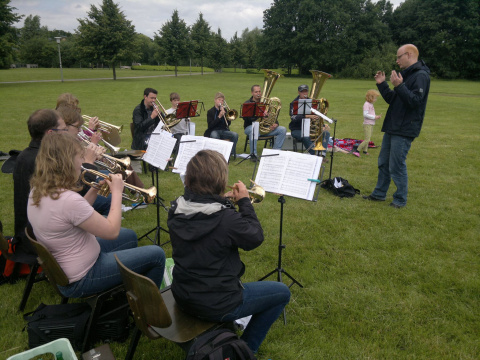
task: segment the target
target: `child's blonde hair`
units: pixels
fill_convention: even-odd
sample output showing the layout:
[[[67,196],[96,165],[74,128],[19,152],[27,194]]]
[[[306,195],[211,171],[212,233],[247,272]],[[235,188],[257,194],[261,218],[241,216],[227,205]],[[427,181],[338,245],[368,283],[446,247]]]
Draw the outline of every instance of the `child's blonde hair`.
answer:
[[[380,94],[377,90],[371,89],[372,90],[368,90],[365,97],[366,101],[372,103],[375,99],[376,97],[380,96]]]

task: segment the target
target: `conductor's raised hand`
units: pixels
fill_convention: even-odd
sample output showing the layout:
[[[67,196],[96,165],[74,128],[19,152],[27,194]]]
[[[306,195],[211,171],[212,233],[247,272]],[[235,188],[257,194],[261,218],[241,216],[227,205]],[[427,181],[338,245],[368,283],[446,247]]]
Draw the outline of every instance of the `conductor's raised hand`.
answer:
[[[377,84],[380,84],[386,80],[385,72],[381,71],[377,71],[377,72],[374,77]]]
[[[401,74],[402,73],[397,73],[394,69],[391,74],[391,76],[390,80],[392,84],[396,87],[402,84],[403,82],[403,78]]]

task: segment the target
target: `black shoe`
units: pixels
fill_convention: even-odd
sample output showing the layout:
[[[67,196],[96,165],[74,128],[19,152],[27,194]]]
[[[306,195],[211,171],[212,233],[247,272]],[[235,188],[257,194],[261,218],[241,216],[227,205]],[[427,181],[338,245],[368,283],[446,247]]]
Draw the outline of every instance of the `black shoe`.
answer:
[[[402,206],[395,204],[393,202],[389,204],[389,206],[394,208],[396,209],[400,209],[404,207],[405,206]]]
[[[250,157],[250,161],[255,162],[259,161],[258,160],[257,156],[255,154],[251,154]]]
[[[384,199],[380,199],[373,197],[370,195],[366,196],[366,195],[361,196],[363,197],[363,199],[374,201],[385,201]]]

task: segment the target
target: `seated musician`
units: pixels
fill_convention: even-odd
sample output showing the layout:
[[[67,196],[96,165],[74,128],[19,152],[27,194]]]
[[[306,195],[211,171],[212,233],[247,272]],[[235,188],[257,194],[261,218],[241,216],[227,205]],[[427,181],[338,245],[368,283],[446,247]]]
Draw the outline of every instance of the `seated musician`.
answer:
[[[222,92],[217,92],[215,96],[214,102],[214,106],[208,110],[207,115],[207,119],[208,127],[203,136],[218,139],[224,139],[228,140],[233,141],[232,154],[236,154],[236,145],[238,141],[238,135],[236,132],[230,131],[229,126],[231,125],[231,121],[226,118],[226,110],[224,107],[225,97]]]
[[[121,227],[121,207],[124,184],[121,175],[110,174],[110,180],[105,180],[111,189],[111,206],[108,217],[103,217],[91,207],[97,196],[97,190],[92,187],[83,198],[77,192],[80,188],[79,181],[84,153],[81,143],[68,134],[52,133],[46,135],[37,156],[35,172],[31,181],[32,188],[28,202],[28,217],[36,237],[53,255],[69,279],[69,285],[58,288],[63,295],[69,297],[86,297],[106,290],[123,283],[115,260],[114,253],[128,267],[150,278],[159,286],[163,278],[165,255],[162,249],[155,245],[137,247],[137,237],[134,231]]]
[[[303,112],[303,109],[299,111],[299,114],[295,115],[293,113],[294,106],[294,102],[300,99],[309,99],[308,94],[308,85],[300,85],[298,88],[298,95],[290,104],[290,113],[291,121],[289,127],[291,131],[292,137],[296,139],[297,141],[301,141],[310,154],[315,155],[315,151],[313,149],[313,143],[309,136],[303,136],[302,131],[302,125],[304,118],[314,119],[317,120],[320,118],[318,115],[312,114],[305,115],[300,112]],[[330,133],[328,132],[328,128],[323,127],[325,130],[322,134],[322,144],[325,149],[327,148],[330,137]],[[325,156],[325,152],[322,152],[321,156]]]
[[[235,320],[249,315],[253,315],[242,336],[253,352],[257,352],[269,329],[282,312],[290,298],[289,288],[281,282],[269,281],[242,283],[241,278],[246,268],[240,259],[239,248],[247,251],[252,250],[261,245],[264,239],[263,230],[248,196],[249,194],[244,184],[240,181],[235,184],[232,192],[225,194],[234,198],[239,208],[238,213],[231,203],[223,195],[228,179],[228,166],[223,156],[215,151],[202,149],[188,162],[186,173],[184,194],[172,203],[167,222],[169,228],[175,266],[173,272],[172,292],[178,304],[189,314],[212,321],[225,322]]]
[[[255,117],[243,117],[244,121],[244,133],[249,137],[251,152],[251,160],[256,162],[257,158],[257,140],[254,140],[254,135],[252,130],[253,126],[252,123],[262,118]],[[283,145],[286,135],[286,128],[282,126],[279,126],[278,119],[270,128],[270,132],[263,136],[274,136],[275,138],[273,149],[281,149]],[[261,97],[261,89],[259,85],[253,85],[251,88],[251,92],[252,96],[245,102],[256,103],[260,103]]]
[[[177,153],[179,145],[180,140],[183,135],[189,134],[188,123],[190,120],[190,118],[182,118],[180,122],[174,126],[170,127],[170,131],[177,140],[177,142],[174,149],[174,153]],[[173,91],[170,95],[171,108],[166,110],[166,114],[169,115],[173,113],[177,110],[178,105],[180,101],[180,95]]]
[[[54,131],[62,132],[67,130],[64,120],[57,111],[49,109],[41,109],[32,113],[27,121],[28,129],[31,139],[29,146],[18,155],[13,173],[14,197],[15,237],[15,241],[17,245],[17,249],[21,249],[28,253],[36,254],[24,232],[24,230],[28,223],[27,210],[28,196],[30,192],[30,181],[35,169],[35,161],[43,138],[46,133]]]
[[[135,150],[146,150],[150,136],[160,120],[158,111],[153,105],[157,98],[157,90],[150,88],[146,88],[144,91],[144,97],[140,104],[136,106],[133,112],[132,118],[134,126],[134,131],[131,148]]]

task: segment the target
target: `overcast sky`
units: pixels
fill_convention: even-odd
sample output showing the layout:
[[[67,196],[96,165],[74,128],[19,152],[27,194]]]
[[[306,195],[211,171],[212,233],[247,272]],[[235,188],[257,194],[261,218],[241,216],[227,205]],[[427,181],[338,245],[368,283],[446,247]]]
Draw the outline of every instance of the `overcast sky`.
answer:
[[[221,30],[223,38],[229,41],[236,31],[239,37],[245,28],[251,30],[256,27],[263,28],[263,11],[271,6],[272,0],[207,0],[151,0],[147,1],[133,0],[114,0],[120,7],[127,19],[131,21],[136,31],[152,38],[166,21],[170,20],[174,9],[178,10],[180,18],[184,20],[188,26],[193,25],[201,12],[213,31]],[[26,15],[40,15],[42,26],[47,26],[49,30],[59,29],[73,33],[78,26],[77,18],[86,18],[92,3],[98,7],[103,0],[11,0],[10,5],[16,9],[16,13]],[[396,6],[405,0],[389,0]],[[14,26],[19,28],[23,27],[23,19]]]

